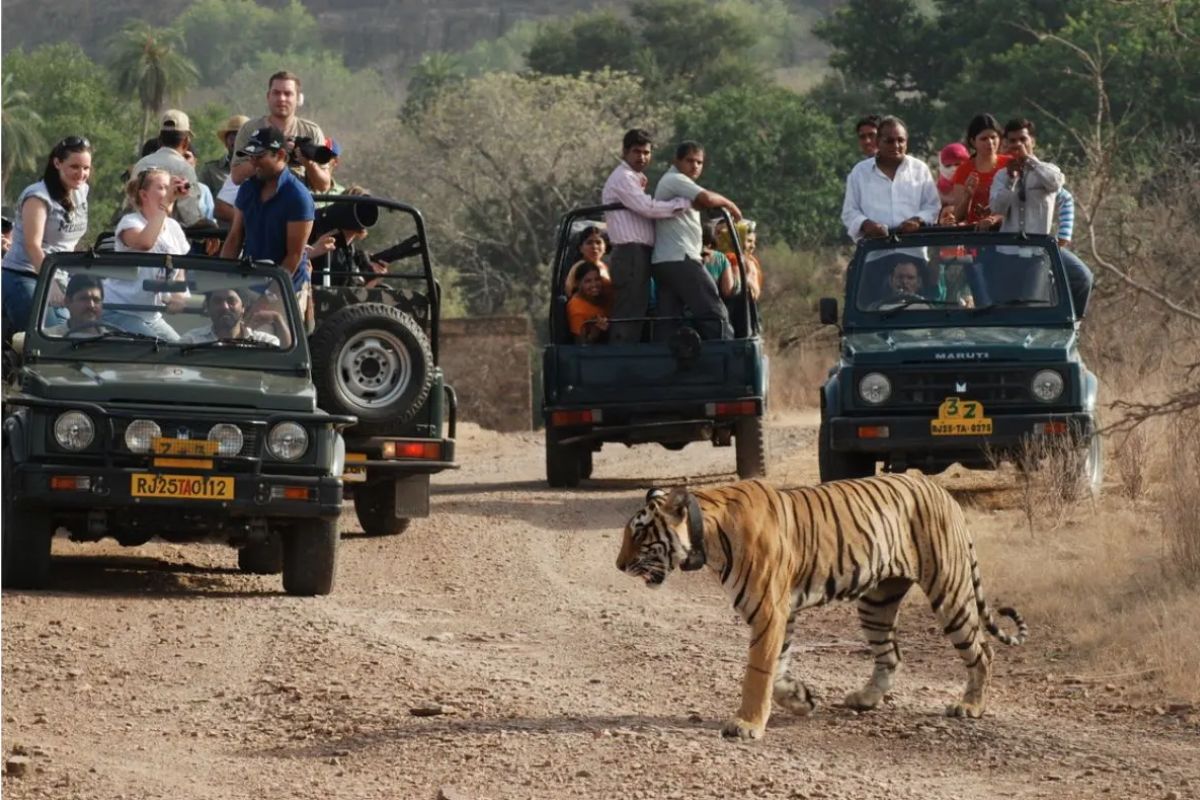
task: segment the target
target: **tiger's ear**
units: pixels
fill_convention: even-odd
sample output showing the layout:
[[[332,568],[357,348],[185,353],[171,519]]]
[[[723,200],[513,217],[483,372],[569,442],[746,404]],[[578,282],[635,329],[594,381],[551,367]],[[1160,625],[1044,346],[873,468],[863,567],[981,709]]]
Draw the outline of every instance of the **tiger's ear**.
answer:
[[[690,500],[690,494],[685,486],[678,486],[671,489],[667,495],[663,503],[663,508],[664,512],[674,519],[683,519],[687,512],[688,505]]]

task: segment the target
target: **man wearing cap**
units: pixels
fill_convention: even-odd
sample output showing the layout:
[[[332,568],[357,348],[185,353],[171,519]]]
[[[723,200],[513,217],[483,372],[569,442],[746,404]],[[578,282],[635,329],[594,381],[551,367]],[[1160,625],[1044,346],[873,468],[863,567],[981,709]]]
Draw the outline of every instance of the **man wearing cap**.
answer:
[[[305,249],[315,215],[313,199],[307,188],[288,168],[288,154],[284,135],[278,128],[267,126],[257,130],[235,154],[254,165],[255,173],[240,185],[235,202],[234,217],[221,252],[222,258],[237,258],[240,253],[250,259],[272,261],[290,272],[301,310],[307,308],[310,270]]]
[[[239,184],[255,172],[253,165],[237,155],[256,131],[265,127],[274,127],[282,132],[291,153],[291,144],[298,138],[307,138],[316,143],[323,143],[326,137],[320,127],[314,122],[296,116],[296,112],[303,104],[303,94],[300,78],[287,70],[274,73],[269,79],[267,98],[268,114],[243,123],[237,134],[231,166],[232,183]],[[329,180],[325,167],[295,152],[290,167],[298,177],[304,177],[307,172],[320,173],[312,183],[322,185]]]
[[[205,162],[201,167],[198,173],[199,181],[209,188],[215,198],[230,173],[231,163],[235,149],[236,135],[242,125],[250,120],[246,115],[232,115],[217,132],[218,137],[224,145],[226,151],[224,156],[218,159]],[[225,219],[218,214],[218,219],[227,224],[232,218],[232,208],[225,210]]]
[[[137,161],[131,172],[131,176],[136,176],[145,170],[157,167],[165,170],[173,176],[182,179],[190,185],[198,183],[194,167],[187,161],[184,154],[189,148],[191,139],[190,120],[184,111],[170,109],[162,115],[159,134],[159,149]],[[201,212],[197,192],[177,198],[173,215],[185,227],[210,225]]]

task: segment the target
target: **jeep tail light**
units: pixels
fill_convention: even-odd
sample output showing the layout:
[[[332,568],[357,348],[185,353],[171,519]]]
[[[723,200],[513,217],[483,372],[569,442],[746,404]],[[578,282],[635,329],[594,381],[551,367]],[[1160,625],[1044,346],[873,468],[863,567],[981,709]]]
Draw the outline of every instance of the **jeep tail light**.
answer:
[[[558,427],[600,423],[602,419],[602,411],[598,409],[591,409],[587,410],[567,411],[556,411],[551,414],[551,425]]]
[[[859,426],[857,430],[858,439],[877,439],[890,437],[890,430],[888,426]]]
[[[751,416],[756,415],[758,410],[756,401],[748,400],[746,401],[728,402],[708,403],[705,407],[705,415],[711,417],[744,416]]]
[[[90,491],[91,487],[91,478],[88,476],[52,476],[49,482],[50,489],[54,491]]]
[[[403,441],[385,441],[382,445],[382,455],[383,459],[403,458],[441,460],[441,447],[439,443],[435,442]]]
[[[1051,421],[1035,425],[1034,432],[1047,435],[1062,435],[1068,433],[1068,424],[1064,421]]]

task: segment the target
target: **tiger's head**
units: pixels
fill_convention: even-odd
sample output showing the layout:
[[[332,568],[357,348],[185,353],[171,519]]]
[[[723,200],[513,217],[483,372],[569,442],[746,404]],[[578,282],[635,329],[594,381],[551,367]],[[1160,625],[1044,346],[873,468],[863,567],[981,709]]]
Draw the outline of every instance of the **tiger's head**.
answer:
[[[618,569],[633,576],[643,578],[649,588],[660,588],[669,573],[678,567],[688,570],[697,569],[704,564],[703,521],[696,499],[683,487],[675,487],[669,491],[659,488],[648,490],[645,504],[627,523],[624,529],[622,544],[616,563]]]

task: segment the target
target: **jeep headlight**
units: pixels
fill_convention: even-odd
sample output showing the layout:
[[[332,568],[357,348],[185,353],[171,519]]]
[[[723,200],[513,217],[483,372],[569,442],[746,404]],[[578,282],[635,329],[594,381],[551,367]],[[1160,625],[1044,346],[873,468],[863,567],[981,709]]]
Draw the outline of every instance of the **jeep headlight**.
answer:
[[[889,379],[881,373],[874,372],[866,375],[859,381],[859,392],[862,399],[866,402],[873,405],[881,404],[889,399],[892,389]]]
[[[277,424],[270,431],[267,438],[267,447],[271,454],[280,460],[293,461],[304,455],[308,446],[308,435],[304,428],[297,423],[288,421]]]
[[[80,411],[67,411],[57,417],[54,426],[54,433],[55,439],[59,446],[66,450],[77,452],[86,449],[94,440],[95,430],[93,422],[88,415]]]
[[[152,447],[153,440],[161,437],[161,428],[155,421],[146,419],[136,419],[126,428],[124,438],[126,447],[133,453],[149,453]]]
[[[241,429],[236,425],[228,423],[219,423],[211,428],[207,436],[209,442],[216,442],[218,446],[218,456],[235,456],[242,450],[244,439]]]
[[[1064,387],[1063,377],[1055,370],[1041,370],[1034,375],[1031,384],[1031,389],[1035,398],[1043,402],[1051,402],[1061,397]]]

